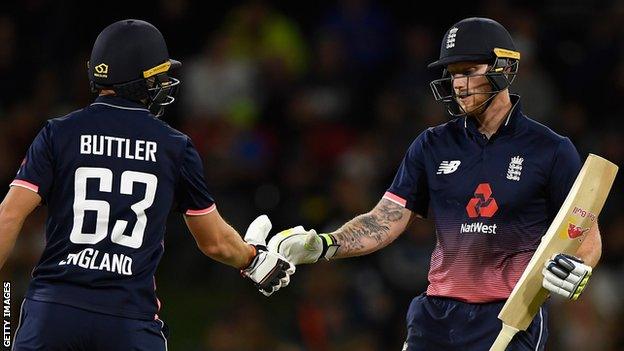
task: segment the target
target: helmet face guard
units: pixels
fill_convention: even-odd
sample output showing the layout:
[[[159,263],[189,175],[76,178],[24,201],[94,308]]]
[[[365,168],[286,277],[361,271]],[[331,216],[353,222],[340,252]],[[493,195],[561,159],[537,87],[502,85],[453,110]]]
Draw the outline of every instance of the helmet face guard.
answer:
[[[470,78],[485,76],[491,87],[491,91],[475,93],[490,95],[485,101],[474,109],[478,109],[489,104],[494,97],[500,92],[508,88],[514,81],[518,70],[520,53],[508,50],[500,50],[494,49],[495,57],[487,72],[482,74],[463,77],[460,79],[467,79],[467,85],[470,89]],[[444,104],[449,114],[454,117],[464,116],[468,114],[457,101],[458,98],[464,97],[457,94],[453,86],[454,79],[445,68],[442,77],[429,83],[432,90],[435,100]]]
[[[147,107],[157,118],[163,115],[165,107],[173,103],[181,80],[172,77],[168,77],[165,73],[161,75],[156,76],[156,81],[154,87],[148,88],[148,102]]]
[[[170,62],[165,63],[143,72],[144,78],[136,79],[128,82],[106,86],[95,84],[92,80],[92,89],[95,93],[99,89],[110,89],[115,91],[116,95],[143,104],[157,117],[163,116],[165,107],[173,103],[181,80],[168,76],[167,72],[171,66]]]

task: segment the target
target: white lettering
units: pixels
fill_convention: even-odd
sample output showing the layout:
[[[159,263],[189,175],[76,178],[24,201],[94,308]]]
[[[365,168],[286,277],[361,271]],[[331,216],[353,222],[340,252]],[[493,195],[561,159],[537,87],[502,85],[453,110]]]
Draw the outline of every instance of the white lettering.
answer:
[[[103,256],[99,269],[102,270],[110,271],[110,268],[109,255],[105,253]]]
[[[11,346],[11,320],[10,322],[11,314],[11,283],[6,281],[3,284],[3,346],[7,347],[7,348]]]
[[[87,248],[77,253],[72,253],[68,254],[67,258],[59,262],[59,265],[67,265],[72,264],[86,269],[112,272],[122,275],[132,275],[132,265],[133,261],[131,257],[121,254],[112,254],[89,248]]]
[[[497,224],[487,225],[483,223],[479,222],[475,223],[465,223],[461,225],[460,233],[473,233],[492,234],[496,234],[497,226]]]
[[[91,135],[81,135],[80,138],[80,153],[83,154],[90,154],[91,152]]]
[[[85,249],[80,253],[80,259],[78,263],[78,266],[85,268],[88,268],[89,266],[90,261],[91,257],[89,256],[87,256],[87,254],[91,255],[93,253],[93,249],[89,248]]]
[[[130,153],[130,139],[125,139],[125,158],[130,159],[134,159],[133,155],[131,154]]]
[[[116,141],[117,145],[117,157],[120,158],[122,157],[123,143],[124,139],[115,137],[116,138],[112,138]]]
[[[104,138],[106,141],[107,151],[106,155],[110,157],[112,152],[112,141],[113,137],[109,136],[104,136]]]
[[[157,144],[154,142],[147,142],[146,147],[146,151],[148,156],[147,159],[153,162],[156,162],[156,159],[155,154],[157,150]]]
[[[128,256],[124,256],[123,261],[123,271],[122,271],[124,275],[132,275],[131,266],[132,261]]]
[[[122,270],[123,257],[120,255],[113,255],[112,262],[112,270],[115,271],[121,272]]]
[[[80,154],[85,154],[100,155],[110,157],[125,158],[131,160],[135,160],[156,162],[157,143],[152,141],[140,140],[134,140],[110,136],[94,135],[80,135]]]
[[[11,338],[10,321],[6,320],[4,320],[3,323],[3,344],[4,346],[9,347],[11,342]]]
[[[137,160],[145,160],[142,154],[143,153],[145,149],[143,145],[146,143],[145,141],[141,140],[137,140],[135,146],[135,155],[134,155]]]
[[[99,253],[98,249],[97,251],[96,249],[93,256],[91,259],[91,263],[88,268],[91,269],[97,269],[97,267],[95,265],[95,261]]]
[[[103,155],[104,151],[104,138],[102,138],[96,135],[93,135],[92,152],[95,155]]]
[[[77,265],[78,260],[79,256],[78,254],[68,254],[67,260],[65,264],[68,264]]]

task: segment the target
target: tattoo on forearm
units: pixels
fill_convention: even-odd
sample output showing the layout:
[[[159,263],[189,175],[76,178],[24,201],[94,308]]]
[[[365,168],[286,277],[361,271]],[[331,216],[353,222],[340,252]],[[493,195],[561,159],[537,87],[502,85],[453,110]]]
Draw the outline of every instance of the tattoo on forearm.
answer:
[[[392,224],[401,220],[404,215],[404,208],[393,202],[383,199],[376,209],[368,213],[356,217],[348,222],[333,234],[341,246],[340,251],[348,256],[351,253],[356,254],[363,253],[385,246]],[[370,243],[371,238],[375,242],[372,247]]]

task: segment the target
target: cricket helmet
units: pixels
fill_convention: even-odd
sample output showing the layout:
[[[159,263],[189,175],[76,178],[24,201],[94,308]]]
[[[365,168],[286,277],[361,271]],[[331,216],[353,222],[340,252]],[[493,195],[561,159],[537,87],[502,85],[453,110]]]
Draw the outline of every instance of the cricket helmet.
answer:
[[[170,71],[181,66],[180,62],[169,58],[168,50],[163,35],[156,27],[145,21],[133,19],[126,19],[114,23],[104,28],[95,41],[88,64],[88,74],[93,92],[103,89],[112,89],[120,97],[146,104],[149,110],[157,116],[162,115],[165,106],[171,104],[175,99],[175,92],[180,80],[168,76]]]
[[[439,59],[427,66],[432,69],[443,68],[442,78],[432,81],[430,85],[436,100],[445,104],[449,113],[454,116],[460,116],[466,114],[456,101],[456,97],[452,82],[453,78],[447,71],[448,64],[462,62],[468,62],[485,63],[489,65],[488,71],[484,75],[488,80],[492,89],[484,94],[492,95],[483,103],[488,105],[495,95],[509,87],[513,82],[518,70],[520,54],[517,50],[509,32],[499,23],[489,18],[472,17],[461,20],[452,26],[445,34],[441,44]]]

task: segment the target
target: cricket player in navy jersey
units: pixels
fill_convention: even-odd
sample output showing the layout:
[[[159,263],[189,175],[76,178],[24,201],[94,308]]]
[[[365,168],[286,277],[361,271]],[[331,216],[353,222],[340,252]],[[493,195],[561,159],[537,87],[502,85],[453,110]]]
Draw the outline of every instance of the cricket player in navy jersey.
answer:
[[[154,25],[138,20],[123,20],[106,27],[96,39],[87,68],[93,91],[100,93],[94,103],[65,117],[49,120],[34,140],[0,208],[0,266],[4,264],[29,213],[40,204],[48,205],[45,251],[35,269],[24,301],[14,343],[14,350],[107,350],[166,350],[166,329],[157,314],[161,306],[156,296],[155,272],[164,250],[164,235],[167,216],[171,209],[181,212],[201,251],[211,258],[239,269],[267,296],[288,283],[295,267],[277,254],[267,251],[265,240],[272,225],[266,216],[260,216],[249,226],[244,240],[219,214],[205,183],[201,159],[189,138],[158,119],[165,107],[174,101],[174,90],[180,82],[169,74],[181,63],[170,59],[163,36]]]
[[[428,66],[443,71],[442,78],[431,83],[435,99],[445,104],[453,119],[447,123],[424,130],[411,144],[392,184],[377,205],[369,212],[353,219],[334,232],[322,235],[299,226],[279,233],[270,240],[269,249],[281,253],[293,263],[298,264],[369,254],[388,245],[402,233],[415,217],[430,218],[435,222],[437,242],[431,257],[427,291],[413,299],[407,314],[407,339],[402,350],[489,350],[500,329],[499,312],[539,244],[540,240],[562,204],[580,169],[580,158],[571,141],[524,115],[519,96],[510,94],[508,90],[518,71],[520,56],[506,28],[491,19],[467,18],[453,25],[443,38],[439,59]],[[573,299],[578,298],[601,255],[600,233],[595,225],[577,252],[577,257],[556,255],[544,267],[543,286],[552,292]],[[507,350],[543,350],[547,339],[547,311],[542,307],[527,331],[517,333]]]

